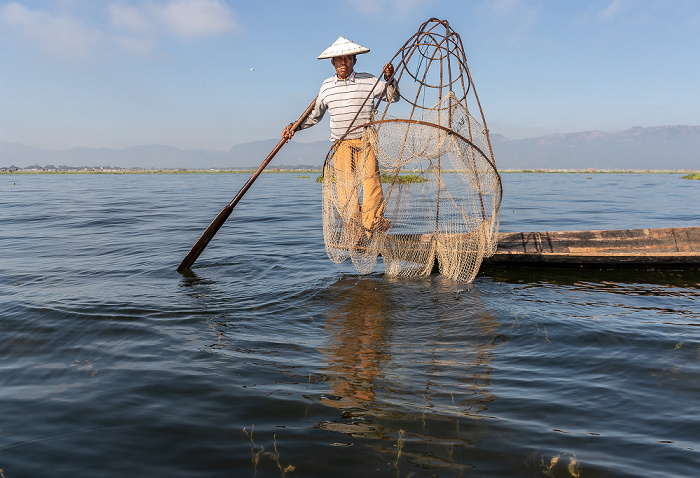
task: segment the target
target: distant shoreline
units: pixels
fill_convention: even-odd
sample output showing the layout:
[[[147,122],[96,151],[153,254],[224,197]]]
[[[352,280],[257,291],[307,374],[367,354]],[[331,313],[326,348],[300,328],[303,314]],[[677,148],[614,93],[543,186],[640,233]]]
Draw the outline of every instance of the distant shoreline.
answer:
[[[133,169],[107,169],[89,168],[91,169],[69,170],[1,170],[0,174],[11,175],[40,174],[54,175],[73,174],[251,174],[255,172],[256,168],[246,169],[156,169],[151,170]],[[696,173],[697,170],[601,170],[594,169],[574,170],[529,169],[506,169],[497,171],[501,174],[528,174],[535,173],[540,174],[544,173],[551,174],[689,174]],[[265,170],[262,174],[281,174],[322,173],[322,168],[317,169],[303,169]],[[448,173],[453,171],[444,171]]]

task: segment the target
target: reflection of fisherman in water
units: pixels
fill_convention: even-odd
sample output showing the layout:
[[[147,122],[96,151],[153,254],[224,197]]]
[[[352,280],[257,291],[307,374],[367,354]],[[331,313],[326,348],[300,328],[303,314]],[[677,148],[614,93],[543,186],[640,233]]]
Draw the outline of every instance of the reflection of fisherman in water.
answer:
[[[477,453],[475,445],[488,438],[473,419],[482,417],[496,397],[491,392],[491,373],[494,351],[503,338],[498,333],[500,323],[486,308],[476,287],[456,292],[454,282],[437,280],[419,281],[348,277],[332,285],[324,296],[328,309],[324,326],[329,337],[320,349],[326,362],[321,371],[327,389],[320,399],[322,404],[342,411],[338,416],[316,423],[318,428],[341,434],[352,440],[361,439],[363,444],[372,448],[381,456],[399,465],[398,449],[403,465],[437,467],[462,472],[466,471],[465,453]]]
[[[330,394],[321,402],[325,404],[344,409],[361,407],[373,401],[376,393],[373,382],[375,378],[381,375],[382,364],[388,360],[386,335],[387,331],[387,317],[391,307],[383,290],[379,289],[376,281],[368,279],[361,279],[356,283],[355,278],[338,284],[337,292],[329,300],[336,305],[325,324],[329,337],[329,345],[322,350],[328,361],[326,372],[330,379]]]
[[[330,308],[325,325],[328,335],[327,343],[321,350],[327,362],[323,372],[330,388],[321,403],[347,411],[355,410],[354,416],[422,416],[428,413],[438,417],[475,416],[484,411],[495,398],[489,391],[494,347],[503,339],[497,335],[499,324],[486,308],[476,288],[464,292],[456,304],[453,283],[444,289],[438,284],[431,284],[427,290],[417,285],[396,287],[391,281],[366,278],[347,278],[335,284],[327,294]]]

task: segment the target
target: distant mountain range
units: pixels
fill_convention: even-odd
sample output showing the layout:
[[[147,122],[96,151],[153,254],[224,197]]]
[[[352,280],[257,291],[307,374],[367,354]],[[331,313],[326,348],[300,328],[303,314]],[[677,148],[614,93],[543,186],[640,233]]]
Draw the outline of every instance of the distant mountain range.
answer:
[[[700,126],[663,126],[646,128],[637,127],[618,132],[591,131],[579,133],[557,134],[525,139],[510,139],[498,134],[490,135],[497,165],[501,169],[599,169],[700,170]],[[272,139],[236,145],[228,151],[216,150],[184,150],[162,145],[135,146],[123,149],[87,148],[82,147],[65,150],[40,149],[16,143],[0,143],[0,167],[17,166],[21,168],[36,164],[43,166],[106,166],[126,168],[175,168],[198,169],[257,167],[280,140]],[[330,146],[330,141],[306,143],[291,141],[279,151],[269,166],[290,165],[322,165]]]
[[[700,169],[700,126],[663,126],[645,128],[637,127],[618,132],[607,132],[595,131],[576,133],[548,135],[535,138],[511,140],[499,135],[492,135],[492,144],[497,165],[505,169],[528,169],[539,168],[562,169],[644,169],[653,170]]]
[[[175,168],[196,169],[258,167],[280,140],[267,140],[240,144],[227,151],[217,150],[185,150],[163,145],[149,145],[135,146],[123,149],[89,148],[81,147],[64,150],[42,149],[15,143],[0,142],[0,167],[17,166],[21,168],[37,164],[43,166],[107,166],[125,168],[142,168],[146,169]],[[331,143],[328,141],[305,144],[292,141],[280,150],[271,166],[284,164],[288,165],[305,164],[311,165],[322,164]]]

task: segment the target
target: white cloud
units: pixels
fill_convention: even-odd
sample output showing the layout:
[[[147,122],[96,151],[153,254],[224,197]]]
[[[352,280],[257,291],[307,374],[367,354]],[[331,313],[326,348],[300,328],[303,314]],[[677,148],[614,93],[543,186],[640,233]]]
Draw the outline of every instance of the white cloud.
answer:
[[[122,28],[127,30],[139,32],[147,32],[152,29],[152,23],[143,12],[143,10],[130,5],[122,4],[109,4],[107,8],[112,25],[118,28]]]
[[[81,20],[70,15],[61,13],[57,14],[44,10],[30,10],[19,3],[14,2],[0,7],[0,23],[18,32],[24,37],[36,44],[42,49],[56,56],[73,59],[86,55],[94,44],[99,41],[100,35],[99,31],[84,24]]]
[[[220,0],[117,0],[104,4],[61,0],[47,3],[47,8],[31,10],[18,1],[0,5],[0,39],[26,41],[55,57],[67,59],[79,59],[115,46],[125,51],[142,56],[155,52],[163,36],[173,36],[188,40],[192,40],[237,31],[239,28],[231,8]]]
[[[135,5],[123,2],[108,4],[108,10],[111,23],[116,29],[124,29],[131,32],[148,33],[156,35],[167,32],[188,39],[215,35],[231,31],[236,31],[238,27],[231,9],[225,4],[217,0],[169,0],[164,2],[142,1]]]
[[[626,10],[627,5],[625,0],[614,0],[608,4],[607,7],[600,11],[599,15],[602,20],[607,21],[612,21]]]
[[[233,19],[231,10],[224,4],[216,0],[177,0],[154,6],[154,10],[161,22],[174,32],[185,37],[193,37],[213,35],[235,30],[239,27]]]

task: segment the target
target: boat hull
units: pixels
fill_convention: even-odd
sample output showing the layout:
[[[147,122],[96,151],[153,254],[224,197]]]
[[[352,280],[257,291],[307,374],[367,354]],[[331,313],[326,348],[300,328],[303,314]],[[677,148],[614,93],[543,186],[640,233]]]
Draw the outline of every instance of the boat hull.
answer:
[[[575,231],[500,233],[496,254],[484,260],[484,265],[537,265],[571,267],[612,267],[633,268],[637,267],[694,268],[700,267],[700,227]]]

